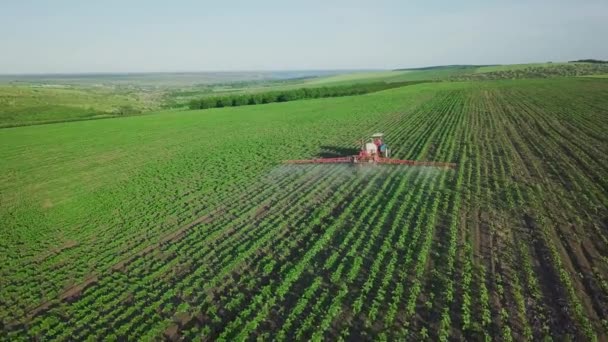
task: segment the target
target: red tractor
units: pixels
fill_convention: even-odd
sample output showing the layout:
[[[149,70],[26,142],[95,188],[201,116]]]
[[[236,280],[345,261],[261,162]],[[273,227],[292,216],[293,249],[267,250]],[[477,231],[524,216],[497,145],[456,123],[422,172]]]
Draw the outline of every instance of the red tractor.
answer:
[[[439,162],[434,162],[407,160],[395,159],[390,159],[390,150],[384,139],[384,135],[381,133],[372,134],[370,141],[366,142],[362,140],[360,151],[358,155],[330,158],[321,158],[305,160],[288,160],[284,163],[293,164],[312,164],[341,163],[352,163],[357,164],[362,163],[385,164],[411,165],[420,166],[428,166],[450,168],[456,168],[457,164],[453,163]]]

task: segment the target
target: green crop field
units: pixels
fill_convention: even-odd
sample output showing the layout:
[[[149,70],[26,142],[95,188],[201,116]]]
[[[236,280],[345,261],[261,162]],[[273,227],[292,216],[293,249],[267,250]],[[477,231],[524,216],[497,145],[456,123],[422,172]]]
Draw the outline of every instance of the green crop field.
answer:
[[[608,80],[600,78],[551,79],[423,83],[364,95],[191,111],[168,111],[148,115],[0,129],[0,340],[150,340],[154,339],[259,340],[497,340],[606,340],[608,332]],[[392,165],[283,165],[282,160],[357,153],[357,140],[376,132],[384,132],[395,158],[458,163],[456,170]]]

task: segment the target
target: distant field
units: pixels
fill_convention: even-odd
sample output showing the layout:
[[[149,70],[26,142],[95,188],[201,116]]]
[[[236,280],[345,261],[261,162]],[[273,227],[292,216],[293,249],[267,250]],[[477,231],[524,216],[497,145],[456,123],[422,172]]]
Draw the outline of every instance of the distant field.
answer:
[[[386,71],[359,73],[346,74],[303,81],[303,85],[340,85],[361,82],[398,82],[409,81],[432,80],[441,80],[451,76],[469,73],[474,71],[477,67],[455,66],[449,66],[447,67],[439,67],[421,70],[417,69],[405,70]]]
[[[590,75],[580,76],[582,77],[599,78],[608,78],[608,74],[602,74],[600,75]]]
[[[501,71],[505,71],[520,70],[532,67],[549,67],[562,65],[566,65],[569,63],[530,63],[526,64],[519,64],[501,65],[487,66],[479,67],[475,69],[475,73],[484,73]]]
[[[238,72],[166,73],[97,74],[57,75],[0,75],[0,127],[6,127],[65,121],[132,115],[185,104],[193,97],[199,97],[204,94],[246,91],[255,91],[256,87],[262,91],[287,87],[291,84],[300,84],[307,80],[348,71],[322,71]]]
[[[302,84],[312,86],[323,85],[346,84],[364,81],[365,82],[371,82],[384,81],[386,80],[404,76],[409,72],[403,71],[377,71],[373,72],[369,72],[351,73],[333,76],[312,79],[303,81]]]
[[[20,82],[0,87],[0,128],[14,126],[130,115],[154,111],[164,107],[175,107],[186,106],[190,100],[204,96],[215,96],[219,94],[227,94],[256,93],[303,88],[345,86],[357,83],[398,82],[409,79],[418,80],[427,78],[416,72],[407,72],[413,77],[404,77],[402,72],[384,71],[380,72],[360,72],[326,77],[320,72],[301,72],[279,73],[280,77],[298,77],[307,76],[302,78],[278,80],[279,76],[274,80],[253,81],[240,79],[232,84],[225,74],[221,79],[223,83],[204,85],[186,86],[179,82],[195,79],[195,75],[187,79],[185,74],[161,87],[149,87],[156,82],[162,82],[163,78],[171,76],[160,74],[126,76],[107,76],[107,79],[99,76],[76,78],[28,79],[32,84]],[[110,84],[106,86],[91,86],[97,82]],[[254,77],[255,75],[239,75],[239,77]],[[68,85],[55,84],[64,80]],[[174,88],[174,84],[181,84],[179,88]],[[116,85],[123,82],[126,84]]]
[[[245,71],[223,72],[181,72],[147,73],[105,73],[73,74],[52,74],[0,75],[0,84],[40,84],[84,86],[100,85],[113,86],[156,87],[190,87],[200,85],[208,85],[273,81],[304,78],[329,76],[342,73],[353,72],[348,70],[306,70],[302,71],[295,70],[291,71]]]
[[[606,340],[608,305],[608,85],[604,79],[564,78],[554,79],[424,83],[365,95],[196,111],[166,112],[141,116],[0,129],[0,252],[0,340],[198,340],[372,340]],[[281,165],[282,160],[354,153],[360,138],[376,132],[384,132],[395,157],[458,163],[456,170],[396,166],[352,165]]]
[[[465,74],[471,72],[475,69],[470,67],[454,66],[456,67],[442,67],[425,70],[415,70],[417,69],[402,71],[398,70],[394,71],[357,72],[325,77],[316,77],[308,79],[295,80],[281,84],[273,83],[260,86],[253,84],[239,88],[231,87],[226,89],[218,88],[205,92],[197,94],[196,92],[174,92],[168,96],[176,103],[186,104],[194,98],[199,98],[202,96],[207,96],[212,97],[228,93],[235,94],[244,94],[259,93],[306,88],[331,87],[338,87],[349,86],[357,84],[364,84],[385,82],[386,83],[395,83],[444,80],[450,77]]]
[[[296,71],[274,72],[142,74],[41,76],[24,76],[16,82],[9,76],[0,76],[0,82],[9,83],[0,87],[0,127],[130,115],[150,112],[163,108],[185,108],[194,99],[225,94],[247,94],[320,87],[340,87],[363,83],[425,81],[464,81],[586,76],[595,74],[608,75],[608,64],[576,63],[539,63],[531,64],[489,66],[445,66],[416,69],[389,71]]]
[[[314,78],[287,85],[286,87],[291,88],[315,86],[330,86],[369,82],[396,82],[430,80],[468,79],[475,80],[477,76],[483,77],[486,73],[488,77],[494,79],[511,78],[513,72],[520,78],[537,78],[541,76],[543,71],[555,76],[560,76],[563,70],[563,76],[574,76],[578,73],[583,74],[600,72],[608,69],[608,65],[585,63],[531,63],[525,64],[482,66],[449,66],[402,70],[350,73],[326,77]]]
[[[608,73],[608,64],[586,63],[541,63],[537,64],[529,64],[509,65],[482,67],[479,68],[473,73],[449,76],[448,80],[486,80],[509,79],[549,78],[564,77],[574,77]]]
[[[151,101],[147,101],[143,94],[131,94],[127,91],[114,91],[106,89],[92,88],[85,88],[30,86],[0,86],[0,127],[6,127],[33,124],[87,119],[112,116],[130,115],[152,110],[158,108],[158,104]]]

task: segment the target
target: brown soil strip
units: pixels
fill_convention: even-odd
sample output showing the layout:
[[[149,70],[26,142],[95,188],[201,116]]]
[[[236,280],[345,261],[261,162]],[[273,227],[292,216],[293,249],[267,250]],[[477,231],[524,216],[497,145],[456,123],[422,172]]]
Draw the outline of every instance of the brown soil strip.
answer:
[[[62,252],[71,248],[78,246],[79,244],[78,242],[73,240],[69,240],[59,247],[51,248],[48,252],[41,256],[36,258],[34,261],[36,263],[41,263],[50,258],[61,253]]]

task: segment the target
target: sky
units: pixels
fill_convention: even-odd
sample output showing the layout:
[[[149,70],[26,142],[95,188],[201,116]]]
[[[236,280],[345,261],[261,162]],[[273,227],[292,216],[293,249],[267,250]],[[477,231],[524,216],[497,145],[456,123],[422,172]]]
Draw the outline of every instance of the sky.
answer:
[[[486,1],[328,0],[284,1],[274,0],[240,1],[162,0],[115,0],[93,1],[71,0],[0,0],[0,74],[34,73],[215,71],[278,70],[381,69],[386,69],[455,64],[504,64],[571,60],[585,58],[608,59],[608,0],[534,0]]]

